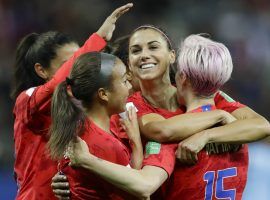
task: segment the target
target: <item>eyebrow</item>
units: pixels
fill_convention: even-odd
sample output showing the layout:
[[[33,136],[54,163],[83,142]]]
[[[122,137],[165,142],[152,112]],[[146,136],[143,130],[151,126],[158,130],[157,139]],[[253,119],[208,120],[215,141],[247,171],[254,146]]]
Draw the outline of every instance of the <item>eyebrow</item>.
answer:
[[[162,44],[160,42],[155,40],[156,41],[151,41],[146,44],[151,44],[156,42],[157,43]],[[140,46],[137,44],[133,45],[129,48]]]

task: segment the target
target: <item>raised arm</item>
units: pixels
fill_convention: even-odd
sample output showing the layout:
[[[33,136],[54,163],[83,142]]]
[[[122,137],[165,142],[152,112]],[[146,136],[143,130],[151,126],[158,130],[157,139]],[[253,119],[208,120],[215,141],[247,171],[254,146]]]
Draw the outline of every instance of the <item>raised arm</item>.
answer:
[[[115,28],[115,24],[118,18],[130,9],[134,5],[130,3],[116,9],[104,22],[97,32],[90,36],[88,40],[84,44],[72,57],[61,66],[51,80],[39,87],[34,92],[31,97],[32,101],[29,102],[34,106],[36,111],[46,110],[50,108],[50,103],[49,101],[53,92],[57,85],[61,82],[68,76],[74,62],[75,62],[76,58],[83,54],[87,52],[95,51],[99,51],[103,49],[106,45],[106,41],[109,41]]]

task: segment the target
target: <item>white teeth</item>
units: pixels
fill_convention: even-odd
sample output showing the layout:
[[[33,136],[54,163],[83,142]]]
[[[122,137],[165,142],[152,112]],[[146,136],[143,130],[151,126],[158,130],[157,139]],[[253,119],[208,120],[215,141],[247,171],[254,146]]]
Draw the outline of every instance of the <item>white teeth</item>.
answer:
[[[155,67],[155,64],[145,64],[141,65],[142,70],[143,69],[147,69],[150,68]]]

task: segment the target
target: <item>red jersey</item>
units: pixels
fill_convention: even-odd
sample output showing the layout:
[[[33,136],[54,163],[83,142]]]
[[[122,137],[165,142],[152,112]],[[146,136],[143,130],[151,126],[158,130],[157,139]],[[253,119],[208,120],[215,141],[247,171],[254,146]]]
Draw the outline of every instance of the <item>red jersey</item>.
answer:
[[[190,200],[188,199],[205,200],[224,199],[241,200],[246,183],[247,178],[248,158],[248,150],[247,145],[219,144],[212,143],[207,145],[198,155],[198,162],[192,166],[185,165],[177,162],[175,166],[174,171],[169,180],[163,185],[165,193],[164,196],[168,199],[172,200],[177,199]],[[213,106],[203,106],[191,112],[202,112],[215,109]]]
[[[132,197],[123,191],[118,189],[111,184],[105,181],[98,176],[82,168],[73,169],[72,167],[68,166],[69,160],[67,159],[62,159],[60,164],[60,168],[63,173],[67,176],[69,181],[71,193],[71,198],[75,200],[108,199],[120,199],[132,199]],[[111,128],[112,134],[108,133],[99,127],[91,121],[89,126],[85,126],[87,127],[84,133],[81,137],[87,143],[90,153],[102,159],[121,165],[125,166],[129,166],[130,160],[130,152],[128,148],[119,140],[117,136],[118,134]]]
[[[248,158],[247,149],[246,145],[239,151],[232,154],[236,155],[232,158],[237,160],[231,160],[232,153],[220,154],[215,154],[210,156],[213,161],[209,161],[201,158],[203,154],[209,156],[205,153],[201,153],[199,156],[200,160],[204,160],[206,167],[215,170],[214,166],[223,166],[218,164],[221,162],[218,162],[216,157],[220,157],[218,160],[226,160],[226,165],[231,167],[220,167],[221,171],[217,171],[219,174],[219,178],[216,185],[218,186],[216,195],[220,198],[222,198],[232,194],[234,190],[224,190],[222,186],[227,186],[229,179],[225,179],[230,176],[234,176],[235,171],[241,174],[238,179],[232,180],[234,181],[241,180],[242,186],[238,186],[237,191],[237,200],[239,195],[241,196],[246,182],[247,160]],[[195,173],[202,173],[202,170],[198,170],[203,167],[197,164],[195,167],[185,167],[186,170],[189,170],[189,174],[182,169],[178,170],[179,167],[177,163],[176,171],[169,180],[162,188],[164,197],[166,199],[204,199],[204,197],[195,196],[198,186],[189,187],[195,182],[199,180],[198,176],[194,176]],[[170,177],[174,169],[175,161],[175,151],[177,147],[177,144],[162,144],[150,141],[146,144],[145,153],[145,158],[143,162],[143,166],[150,165],[162,168],[167,172]],[[136,92],[130,99],[138,109],[138,115],[143,116],[144,114],[155,113],[159,114],[166,118],[174,116],[178,113],[181,114],[181,111],[172,112],[162,109],[153,107],[144,100],[140,92]],[[215,102],[218,108],[231,112],[244,106],[238,102],[235,102],[223,93],[222,92],[218,92],[215,97]],[[205,174],[205,179],[202,179],[203,188],[199,190],[198,194],[205,194],[205,186],[207,182],[209,188],[214,185],[214,180],[212,180],[208,177],[206,168],[204,169]],[[209,163],[215,163],[215,165],[210,167]],[[233,166],[240,167],[237,169],[233,168]],[[192,182],[189,175],[192,174]],[[210,195],[209,190],[206,194]],[[210,197],[206,196],[208,199],[212,199]],[[184,109],[180,109],[183,113]],[[243,157],[244,161],[240,161]],[[209,172],[210,176],[213,172]],[[181,175],[178,176],[179,171]],[[185,179],[182,177],[188,177]],[[160,199],[163,197],[157,197]],[[184,188],[185,190],[181,193]]]
[[[16,199],[21,200],[30,200],[35,199],[44,200],[55,199],[50,186],[51,182],[51,178],[55,175],[57,171],[55,162],[50,159],[45,147],[48,140],[47,135],[51,121],[50,116],[50,103],[51,97],[56,86],[68,76],[74,62],[77,57],[84,53],[92,51],[100,51],[107,44],[104,40],[96,34],[93,34],[77,52],[66,62],[59,69],[51,80],[45,84],[34,88],[31,88],[21,93],[17,98],[13,112],[15,117],[14,128],[15,152],[15,164],[14,168],[16,181],[18,186],[18,191]]]

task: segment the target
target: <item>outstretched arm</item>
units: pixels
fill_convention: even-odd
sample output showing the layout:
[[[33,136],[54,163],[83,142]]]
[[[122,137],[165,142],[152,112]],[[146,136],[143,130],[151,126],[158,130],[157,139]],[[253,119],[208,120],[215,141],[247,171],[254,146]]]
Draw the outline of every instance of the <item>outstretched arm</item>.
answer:
[[[129,3],[116,9],[104,22],[97,32],[90,36],[88,40],[84,44],[70,59],[63,64],[50,81],[43,85],[37,88],[31,96],[32,100],[30,102],[35,109],[34,111],[39,111],[46,110],[50,109],[50,103],[49,101],[56,86],[61,82],[68,76],[71,69],[77,57],[87,52],[98,51],[102,50],[105,46],[107,41],[109,41],[115,28],[115,24],[118,18],[130,9],[134,5]]]
[[[224,111],[220,110],[215,110],[207,112],[199,113],[188,113],[179,115],[166,119],[160,115],[153,113],[142,116],[139,120],[140,129],[142,134],[146,137],[150,139],[155,140],[159,142],[165,142],[180,141],[192,135],[205,129],[209,128],[218,123],[227,124],[235,119],[228,113]]]
[[[205,131],[205,135],[208,143],[216,142],[223,143],[238,143],[242,144],[243,143],[252,142],[270,136],[270,125],[268,121],[263,117],[248,107],[243,107],[245,108],[240,108],[231,113],[232,115],[239,119],[225,126],[213,128]]]
[[[186,139],[179,143],[176,155],[178,159],[184,162],[189,163],[195,163],[197,160],[197,153],[201,151],[207,143],[232,143],[241,144],[256,141],[264,138],[270,135],[270,124],[265,118],[261,116],[251,109],[247,107],[243,107],[236,110],[232,113],[238,120],[226,125],[205,130],[202,131]]]

